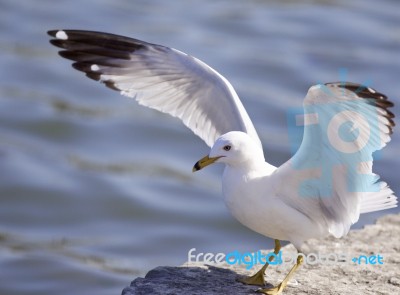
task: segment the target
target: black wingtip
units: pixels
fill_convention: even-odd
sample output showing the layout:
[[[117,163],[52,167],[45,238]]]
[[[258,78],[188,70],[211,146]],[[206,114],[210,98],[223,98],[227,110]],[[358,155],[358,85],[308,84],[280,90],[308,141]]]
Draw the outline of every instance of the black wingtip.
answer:
[[[48,30],[47,33],[49,36],[56,37],[56,33],[61,30]]]
[[[324,84],[327,86],[343,88],[351,91],[361,98],[365,99],[368,103],[384,110],[386,112],[382,116],[386,117],[388,121],[387,126],[389,129],[389,134],[392,134],[395,123],[393,119],[396,116],[388,109],[393,107],[394,103],[389,100],[387,96],[368,86],[356,83],[350,82],[332,82]]]
[[[111,51],[116,51],[128,53],[143,49],[152,44],[139,40],[123,36],[108,33],[82,30],[50,30],[46,33],[55,39],[49,41],[55,46],[63,48],[68,48],[70,50],[79,50],[86,46],[86,47],[90,47],[91,50],[95,49],[99,50],[100,49]],[[128,59],[125,55],[122,59]],[[119,55],[118,58],[122,58]]]

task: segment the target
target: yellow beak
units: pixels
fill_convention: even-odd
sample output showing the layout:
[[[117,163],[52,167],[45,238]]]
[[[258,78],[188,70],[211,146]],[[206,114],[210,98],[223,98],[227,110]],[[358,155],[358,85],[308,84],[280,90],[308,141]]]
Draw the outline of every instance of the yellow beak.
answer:
[[[196,172],[196,171],[200,170],[205,167],[212,164],[220,158],[222,157],[216,157],[210,158],[208,155],[204,157],[197,162],[195,164],[192,170],[192,172]]]

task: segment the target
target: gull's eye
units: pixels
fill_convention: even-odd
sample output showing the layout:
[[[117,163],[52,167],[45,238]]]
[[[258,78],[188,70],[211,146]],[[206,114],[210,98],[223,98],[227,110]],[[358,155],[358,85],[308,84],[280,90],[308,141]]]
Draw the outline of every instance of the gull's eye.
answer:
[[[226,151],[229,151],[231,148],[231,146],[229,145],[227,145],[222,148]]]

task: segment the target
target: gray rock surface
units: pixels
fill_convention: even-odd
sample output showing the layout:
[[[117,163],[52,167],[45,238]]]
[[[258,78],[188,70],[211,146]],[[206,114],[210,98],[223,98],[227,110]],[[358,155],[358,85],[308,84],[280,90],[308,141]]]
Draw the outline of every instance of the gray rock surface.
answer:
[[[323,240],[309,240],[306,244],[304,253],[338,253],[336,254],[347,253],[350,259],[332,264],[327,263],[303,264],[283,293],[288,294],[324,294],[329,295],[350,294],[354,295],[363,294],[400,294],[400,214],[398,215],[387,215],[378,220],[376,224],[367,226],[361,230],[353,230],[343,239],[328,238]],[[122,295],[167,294],[207,294],[254,294],[258,287],[244,285],[236,281],[236,277],[253,273],[261,266],[257,265],[251,270],[246,270],[245,265],[229,265],[225,263],[216,265],[207,265],[199,263],[188,263],[179,267],[158,267],[148,272],[145,278],[138,278],[133,281],[130,286],[123,290]],[[292,265],[286,262],[279,265],[270,265],[266,272],[266,280],[270,286],[278,284],[284,277]],[[283,257],[296,253],[293,245],[288,245],[282,248]],[[351,260],[361,255],[376,257],[366,264],[364,258],[360,258],[360,264]],[[379,264],[377,258],[378,253],[382,258],[383,264]],[[266,254],[273,250],[266,250]]]

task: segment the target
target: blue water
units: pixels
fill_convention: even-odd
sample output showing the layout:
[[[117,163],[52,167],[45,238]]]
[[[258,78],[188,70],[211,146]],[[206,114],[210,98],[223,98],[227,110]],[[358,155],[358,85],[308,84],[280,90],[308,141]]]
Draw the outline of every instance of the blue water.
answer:
[[[60,58],[48,41],[47,30],[60,28],[87,29],[116,33],[174,47],[202,59],[223,74],[235,87],[256,127],[263,142],[267,161],[278,166],[290,157],[290,145],[285,116],[290,108],[300,107],[308,88],[313,84],[344,79],[370,85],[385,93],[396,103],[393,113],[400,114],[400,18],[398,1],[227,1],[95,0],[83,1],[25,1],[3,0],[0,7],[0,294],[118,294],[131,280],[158,265],[179,265],[186,261],[188,249],[195,248],[200,252],[254,251],[271,246],[271,241],[243,227],[229,215],[221,199],[220,178],[222,167],[213,167],[195,174],[191,173],[192,164],[208,152],[208,147],[177,120],[140,106],[134,101],[123,97],[90,80],[71,68],[70,63]],[[373,167],[399,195],[398,171],[400,167],[400,134],[396,128],[392,140]],[[363,215],[356,228],[373,222],[380,215],[400,211],[393,210]]]

